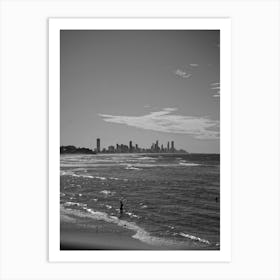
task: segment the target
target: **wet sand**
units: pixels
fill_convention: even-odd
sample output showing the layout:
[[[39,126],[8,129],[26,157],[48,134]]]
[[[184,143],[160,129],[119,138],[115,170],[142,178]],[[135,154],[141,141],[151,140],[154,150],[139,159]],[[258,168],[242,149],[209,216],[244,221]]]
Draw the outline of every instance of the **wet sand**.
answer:
[[[159,248],[155,246],[148,245],[132,237],[136,233],[129,229],[124,228],[114,224],[99,220],[94,220],[85,218],[83,223],[79,223],[75,218],[68,214],[62,211],[61,213],[60,234],[60,250],[158,250]]]
[[[158,248],[151,246],[147,245],[140,241],[131,237],[133,233],[131,232],[120,232],[116,230],[114,225],[109,225],[109,227],[105,221],[102,226],[99,221],[96,229],[91,228],[89,229],[78,227],[72,224],[61,224],[61,235],[60,250],[153,250]]]

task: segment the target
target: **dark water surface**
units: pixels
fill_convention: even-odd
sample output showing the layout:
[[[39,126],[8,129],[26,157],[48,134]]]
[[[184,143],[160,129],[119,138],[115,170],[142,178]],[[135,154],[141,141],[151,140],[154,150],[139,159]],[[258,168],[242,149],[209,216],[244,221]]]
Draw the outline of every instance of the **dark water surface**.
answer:
[[[192,249],[210,248],[219,250],[220,234],[220,155],[206,154],[99,154],[97,155],[61,155],[61,174],[60,178],[61,198],[61,206],[74,211],[82,219],[83,215],[96,219],[114,223],[120,226],[125,225],[136,232],[133,237],[149,244],[161,245],[176,244],[189,244]],[[120,217],[119,209],[121,198],[124,202],[124,215]]]

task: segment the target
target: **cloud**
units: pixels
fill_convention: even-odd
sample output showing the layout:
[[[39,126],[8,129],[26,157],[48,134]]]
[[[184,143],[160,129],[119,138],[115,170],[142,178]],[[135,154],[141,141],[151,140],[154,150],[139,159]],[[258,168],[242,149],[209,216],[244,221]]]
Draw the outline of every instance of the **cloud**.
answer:
[[[162,110],[150,113],[146,115],[140,116],[120,116],[105,114],[98,114],[105,122],[121,124],[142,129],[156,131],[166,133],[185,134],[190,135],[197,139],[219,139],[219,121],[210,119],[206,117],[187,116],[171,114],[179,109],[175,108],[163,108]]]
[[[173,112],[178,110],[178,108],[174,108],[168,107],[161,110],[168,112]]]
[[[191,73],[187,73],[186,71],[179,69],[175,70],[174,73],[175,75],[180,77],[183,78],[189,78],[193,75]]]
[[[192,66],[190,67],[198,67],[200,65],[193,63],[188,65]]]

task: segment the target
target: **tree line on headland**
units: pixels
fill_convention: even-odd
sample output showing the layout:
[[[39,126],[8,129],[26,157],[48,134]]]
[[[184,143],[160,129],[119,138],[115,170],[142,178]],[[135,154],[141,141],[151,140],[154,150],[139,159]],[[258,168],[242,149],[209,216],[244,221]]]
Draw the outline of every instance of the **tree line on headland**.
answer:
[[[61,146],[60,149],[60,154],[96,154],[96,152],[88,148],[82,148],[84,147],[80,148],[78,146],[78,148],[72,145],[68,145],[70,146]]]

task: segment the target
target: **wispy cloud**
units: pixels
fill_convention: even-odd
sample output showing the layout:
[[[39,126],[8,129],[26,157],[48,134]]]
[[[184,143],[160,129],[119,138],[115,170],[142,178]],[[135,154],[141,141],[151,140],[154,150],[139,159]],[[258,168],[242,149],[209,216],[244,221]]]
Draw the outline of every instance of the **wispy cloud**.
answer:
[[[150,113],[146,115],[140,116],[121,116],[105,114],[98,114],[106,122],[121,124],[142,129],[168,133],[185,134],[190,135],[197,139],[219,139],[219,121],[210,119],[206,117],[187,116],[171,114],[179,109],[175,108],[163,108],[162,110]]]
[[[192,74],[180,69],[178,69],[174,71],[174,73],[175,75],[180,77],[183,78],[189,78],[193,75]]]
[[[198,67],[199,65],[195,63],[188,64],[192,67]]]
[[[215,92],[212,96],[215,98],[219,98],[220,96],[220,84],[219,82],[215,82],[210,84],[210,89]]]

